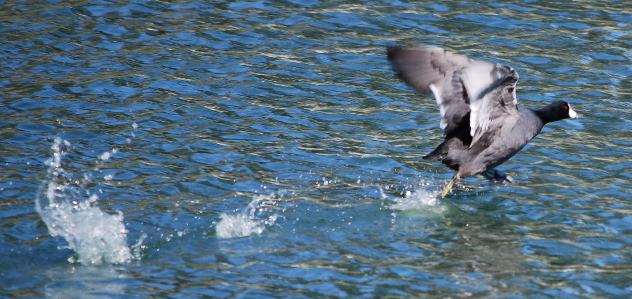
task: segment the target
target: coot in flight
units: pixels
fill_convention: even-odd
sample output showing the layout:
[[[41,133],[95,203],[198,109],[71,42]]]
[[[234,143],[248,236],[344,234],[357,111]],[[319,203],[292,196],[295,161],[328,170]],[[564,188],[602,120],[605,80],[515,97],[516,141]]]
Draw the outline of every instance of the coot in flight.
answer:
[[[440,110],[441,118],[440,127],[444,129],[445,139],[435,150],[422,158],[440,161],[457,172],[442,192],[444,198],[455,182],[461,178],[482,174],[489,179],[512,182],[512,179],[494,168],[506,161],[518,152],[533,138],[538,134],[546,123],[569,118],[576,118],[577,114],[566,101],[558,101],[535,111],[517,105],[516,93],[515,89],[519,76],[513,68],[488,61],[472,60],[466,56],[452,53],[436,47],[406,46],[395,46],[387,48],[387,56],[399,78],[415,90],[422,93],[433,93]]]

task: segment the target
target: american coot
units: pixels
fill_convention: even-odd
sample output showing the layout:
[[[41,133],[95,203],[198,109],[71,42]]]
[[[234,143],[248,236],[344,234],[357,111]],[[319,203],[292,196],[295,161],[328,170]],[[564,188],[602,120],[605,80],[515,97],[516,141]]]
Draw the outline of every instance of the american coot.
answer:
[[[440,161],[457,172],[447,185],[442,194],[444,198],[458,179],[481,174],[491,180],[513,182],[512,179],[494,168],[506,161],[518,152],[533,138],[538,134],[546,123],[567,118],[576,118],[577,114],[566,101],[558,101],[535,111],[517,105],[515,88],[519,77],[516,71],[510,67],[485,61],[475,60],[434,47],[408,46],[395,46],[387,48],[387,56],[399,78],[415,90],[422,93],[433,93],[441,113],[440,127],[444,129],[445,139],[435,150],[422,158]]]

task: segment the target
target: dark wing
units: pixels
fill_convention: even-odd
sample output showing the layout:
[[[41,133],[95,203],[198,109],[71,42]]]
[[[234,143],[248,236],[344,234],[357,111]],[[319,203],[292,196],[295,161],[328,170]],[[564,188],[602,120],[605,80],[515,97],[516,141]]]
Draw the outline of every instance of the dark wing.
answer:
[[[470,111],[466,97],[463,93],[463,87],[453,88],[452,84],[461,84],[457,81],[452,83],[452,78],[455,70],[460,69],[468,65],[472,61],[465,56],[450,53],[440,48],[432,47],[404,46],[396,46],[387,48],[387,57],[398,77],[415,90],[422,93],[433,93],[441,112],[441,126],[446,136],[450,136],[459,126],[463,119]]]
[[[430,85],[434,85],[443,84],[447,75],[452,73],[456,69],[467,65],[472,61],[464,55],[459,55],[448,52],[440,48],[432,47],[404,46],[395,46],[387,48],[387,56],[399,78],[418,92],[427,93],[431,92]]]
[[[517,73],[511,68],[502,65],[484,61],[473,60],[463,55],[454,54],[439,48],[411,46],[396,46],[387,48],[387,56],[399,78],[419,92],[426,93],[432,92],[440,108],[442,118],[441,127],[447,136],[453,135],[470,112],[469,125],[472,140],[471,145],[480,139],[484,133],[498,129],[502,124],[502,118],[512,117],[517,114],[515,91],[515,86],[518,79]]]

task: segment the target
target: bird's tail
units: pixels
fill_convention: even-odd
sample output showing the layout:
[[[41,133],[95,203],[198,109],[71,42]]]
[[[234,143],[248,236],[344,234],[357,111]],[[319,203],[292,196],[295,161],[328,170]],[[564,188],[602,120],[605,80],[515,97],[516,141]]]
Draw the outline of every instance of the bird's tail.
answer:
[[[445,158],[447,153],[440,151],[440,147],[439,147],[427,155],[422,158],[423,159],[428,160],[443,161]]]
[[[440,161],[448,167],[453,170],[458,171],[459,170],[460,162],[458,159],[459,155],[454,154],[459,152],[456,150],[459,148],[450,144],[451,143],[456,143],[452,140],[447,140],[442,143],[434,150],[430,153],[421,159]],[[451,145],[454,148],[450,149]]]

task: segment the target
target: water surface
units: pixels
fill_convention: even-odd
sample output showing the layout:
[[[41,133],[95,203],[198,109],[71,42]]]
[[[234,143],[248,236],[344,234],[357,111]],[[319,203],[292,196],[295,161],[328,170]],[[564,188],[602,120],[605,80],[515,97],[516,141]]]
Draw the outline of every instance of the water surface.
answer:
[[[0,87],[2,178],[0,182],[0,295],[8,297],[282,297],[533,297],[544,298],[625,297],[631,295],[632,205],[629,200],[632,176],[631,57],[631,15],[626,2],[572,2],[568,3],[463,1],[446,3],[426,2],[263,1],[249,2],[51,1],[37,2],[4,1],[0,7]],[[534,109],[556,100],[567,100],[582,118],[552,123],[519,154],[498,168],[517,179],[517,185],[498,185],[477,177],[463,180],[445,200],[437,196],[453,173],[439,164],[420,159],[441,142],[438,111],[433,98],[416,94],[395,79],[385,58],[385,46],[397,43],[428,44],[510,65],[520,71],[519,102]]]

